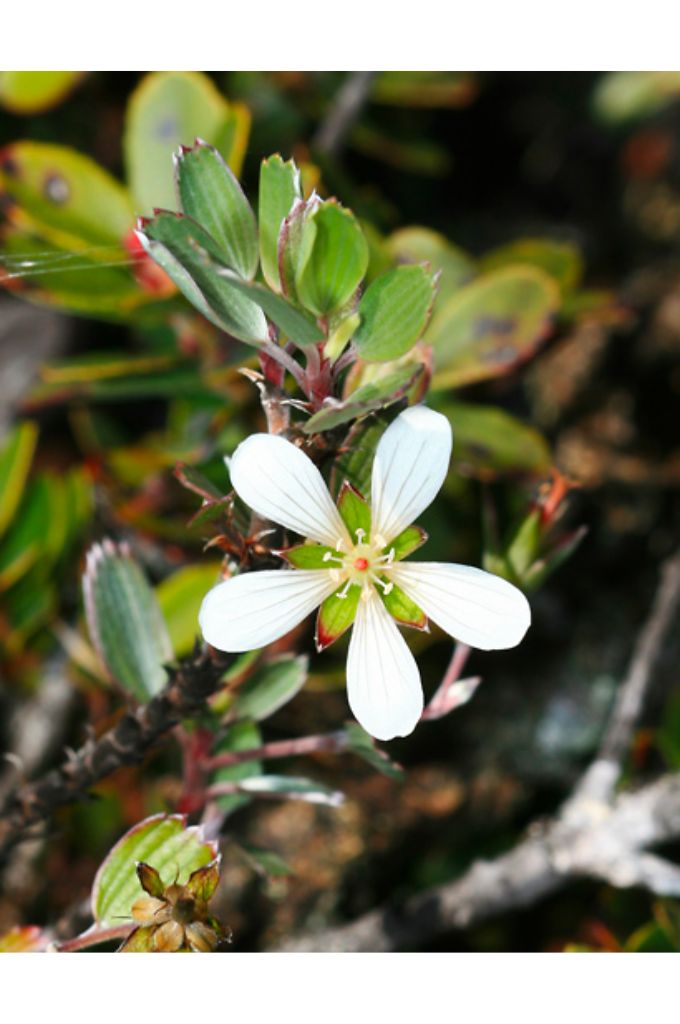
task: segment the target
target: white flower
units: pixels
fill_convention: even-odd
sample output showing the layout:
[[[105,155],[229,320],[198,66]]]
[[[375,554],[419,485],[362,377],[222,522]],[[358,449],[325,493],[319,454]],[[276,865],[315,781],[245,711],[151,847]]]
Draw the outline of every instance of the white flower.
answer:
[[[450,424],[444,416],[420,405],[402,412],[384,433],[377,447],[372,473],[372,509],[349,484],[343,485],[336,507],[317,467],[298,447],[278,435],[254,434],[239,445],[230,463],[232,485],[240,497],[258,513],[309,540],[281,553],[294,568],[243,573],[218,584],[205,596],[198,619],[206,642],[223,651],[242,652],[262,647],[285,635],[318,606],[317,646],[320,651],[354,623],[347,660],[348,700],[354,716],[371,735],[383,741],[412,732],[423,711],[423,694],[418,667],[394,620],[424,630],[428,616],[455,639],[485,650],[510,648],[520,643],[530,624],[530,607],[523,593],[503,579],[474,567],[454,564],[401,561],[427,539],[422,529],[411,525],[438,493],[448,471],[452,440]]]

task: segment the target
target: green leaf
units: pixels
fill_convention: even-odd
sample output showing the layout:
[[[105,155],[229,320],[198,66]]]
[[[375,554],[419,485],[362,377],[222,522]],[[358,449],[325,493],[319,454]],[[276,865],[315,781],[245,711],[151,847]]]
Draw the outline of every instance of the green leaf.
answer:
[[[361,594],[361,587],[355,584],[351,585],[343,597],[338,596],[344,589],[345,583],[336,592],[324,600],[319,609],[316,626],[315,640],[317,651],[321,651],[336,641],[353,623],[356,615]]]
[[[337,493],[346,478],[361,494],[370,495],[373,460],[378,443],[390,421],[384,414],[377,414],[373,419],[356,422],[350,430],[343,446],[334,463],[331,481],[331,490],[333,494]]]
[[[425,338],[434,347],[436,371],[432,383],[433,389],[457,387],[504,375],[531,356],[549,333],[553,319],[559,307],[559,291],[553,279],[536,267],[514,266],[498,270],[484,276],[463,288],[436,313]]]
[[[199,634],[198,614],[204,596],[220,579],[220,562],[209,562],[182,567],[160,583],[156,588],[156,597],[167,627],[172,647],[177,658],[190,653]]]
[[[352,539],[357,539],[357,531],[362,530],[366,538],[369,539],[371,528],[371,511],[368,504],[360,493],[353,487],[349,481],[344,481],[339,492],[337,503],[338,509]]]
[[[394,763],[384,751],[377,746],[373,738],[356,723],[346,723],[345,731],[347,738],[347,750],[357,755],[383,774],[391,778],[401,781],[404,776],[403,769],[398,764]]]
[[[539,509],[533,508],[520,524],[512,540],[506,550],[505,557],[516,579],[521,582],[530,567],[538,555],[542,532],[541,515]]]
[[[428,263],[432,271],[439,273],[438,290],[438,300],[440,304],[447,300],[465,284],[469,282],[476,274],[475,264],[471,257],[461,249],[453,245],[442,235],[428,228],[414,226],[401,229],[395,232],[386,239],[387,250],[395,261],[401,264],[417,264]]]
[[[365,275],[368,264],[368,246],[360,226],[352,213],[332,200],[320,204],[309,214],[304,223],[298,264],[296,270],[295,285],[298,299],[305,307],[317,316],[326,316],[344,306],[352,297]]]
[[[215,748],[215,755],[250,750],[262,745],[261,731],[255,722],[243,719],[230,725],[225,735]],[[212,783],[237,782],[262,775],[263,767],[260,761],[252,760],[238,764],[226,766],[216,770],[211,780]],[[229,814],[250,802],[250,797],[240,793],[217,796],[217,803],[222,811]]]
[[[153,590],[139,567],[125,548],[119,548],[109,539],[90,548],[83,584],[87,622],[92,641],[113,680],[140,701],[145,702],[162,689],[166,681],[164,665],[173,660],[173,651],[164,621]]]
[[[311,542],[307,542],[283,550],[277,553],[291,565],[299,569],[329,569],[334,565],[324,556],[328,555],[337,559],[338,555],[334,548]]]
[[[471,72],[413,71],[381,71],[375,80],[371,95],[373,102],[411,108],[465,107],[473,100],[477,92],[477,86]]]
[[[1,71],[0,76],[0,104],[14,114],[25,115],[43,112],[59,104],[68,94],[82,77],[84,73],[79,71]]]
[[[0,453],[0,535],[4,532],[13,518],[21,500],[37,441],[38,433],[38,426],[33,421],[25,421],[14,426]]]
[[[394,557],[395,561],[400,561],[421,547],[427,541],[428,537],[427,533],[421,528],[415,525],[411,525],[404,530],[385,547],[384,554],[394,551]]]
[[[285,799],[294,799],[309,803],[337,807],[344,801],[344,795],[340,792],[332,789],[318,782],[302,777],[282,776],[272,774],[244,779],[238,784],[243,793],[255,795],[276,795]]]
[[[389,593],[381,593],[381,597],[385,606],[392,617],[401,624],[421,631],[427,628],[427,617],[420,607],[407,596],[395,583]]]
[[[262,161],[260,171],[259,202],[259,235],[260,257],[263,274],[268,285],[277,292],[281,290],[278,257],[279,234],[284,220],[290,212],[294,202],[301,197],[300,178],[299,171],[293,160],[284,162],[280,155],[276,154]]]
[[[199,141],[191,148],[182,147],[175,159],[178,194],[183,212],[205,228],[223,250],[227,264],[245,279],[253,279],[258,268],[258,235],[254,213],[239,183],[219,152],[213,147]]]
[[[242,842],[237,844],[237,848],[256,871],[260,874],[270,878],[288,877],[294,873],[282,857],[273,851],[254,846],[249,843]]]
[[[583,272],[583,264],[578,248],[570,243],[538,238],[527,238],[514,241],[486,254],[481,261],[480,267],[485,273],[504,267],[522,264],[536,267],[544,271],[555,280],[563,296],[573,292],[580,282]]]
[[[413,265],[394,268],[376,279],[366,291],[359,305],[361,324],[354,336],[354,343],[362,358],[371,361],[387,361],[401,357],[420,339],[427,325],[436,293],[436,277],[424,267]]]
[[[249,127],[249,113],[239,104],[231,104],[223,97],[209,78],[198,72],[170,71],[147,74],[133,93],[128,106],[123,144],[128,179],[138,213],[148,213],[155,208],[171,208],[175,201],[172,161],[173,152],[182,144],[188,144],[197,137],[217,147],[235,174],[239,174]]]
[[[305,656],[293,657],[288,656],[270,662],[259,667],[249,679],[239,687],[236,698],[228,713],[231,718],[261,721],[269,717],[290,701],[303,687],[307,678],[308,660]]]
[[[92,247],[82,240],[57,245],[47,240],[44,225],[35,227],[35,234],[29,234],[18,227],[6,225],[3,231],[2,265],[23,297],[39,303],[82,314],[94,314],[114,321],[127,320],[151,300],[151,296],[140,288],[130,268],[130,254],[122,246],[96,245]]]
[[[99,927],[113,927],[130,918],[130,907],[143,892],[137,875],[136,864],[141,861],[156,869],[166,887],[174,882],[185,884],[194,871],[208,864],[218,856],[217,843],[204,840],[200,827],[186,827],[186,816],[158,814],[146,819],[133,827],[116,843],[100,866],[94,881],[91,899],[93,917]]]
[[[222,276],[220,270],[224,265],[224,258],[215,241],[199,224],[187,217],[163,211],[150,220],[142,221],[138,235],[146,251],[168,274],[190,302],[215,324],[246,343],[261,344],[268,339],[267,323],[260,309],[233,284],[241,280],[237,275]]]
[[[303,428],[306,433],[310,434],[334,429],[346,423],[387,407],[402,399],[423,373],[423,364],[410,362],[399,367],[383,378],[364,384],[351,393],[349,397],[341,401],[333,401],[307,420]]]
[[[489,480],[504,474],[523,473],[542,474],[548,469],[551,459],[549,447],[544,437],[536,430],[497,407],[456,402],[448,402],[439,406],[451,423],[453,434],[453,458],[457,468],[473,476]]]
[[[67,147],[39,142],[21,141],[4,148],[0,157],[0,185],[11,201],[5,208],[5,215],[10,224],[18,223],[23,230],[27,230],[64,249],[119,246],[134,223],[134,211],[126,189],[91,159]],[[104,261],[111,261],[113,257],[110,250],[103,255]],[[127,255],[120,249],[120,256]]]
[[[288,301],[257,282],[247,282],[240,279],[228,269],[222,269],[219,273],[223,280],[227,281],[238,291],[247,296],[262,309],[267,316],[283,331],[287,338],[301,346],[316,344],[323,340],[323,334],[314,320],[302,311],[295,308]]]
[[[19,511],[0,548],[0,592],[7,590],[37,562],[41,555],[58,555],[61,544],[57,545],[57,551],[45,551],[46,545],[54,536],[51,532],[52,523],[56,523],[56,529],[61,531],[61,535],[58,539],[63,541],[63,528],[66,524],[60,514],[60,509],[50,504],[48,484],[43,477],[31,482],[20,507]]]

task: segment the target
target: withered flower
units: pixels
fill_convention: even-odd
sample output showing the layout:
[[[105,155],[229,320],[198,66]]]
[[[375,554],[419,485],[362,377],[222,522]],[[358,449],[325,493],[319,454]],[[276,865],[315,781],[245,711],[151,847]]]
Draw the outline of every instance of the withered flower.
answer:
[[[136,865],[140,883],[147,894],[137,899],[131,908],[131,916],[137,925],[120,947],[119,952],[213,952],[221,942],[229,941],[230,935],[208,911],[208,904],[219,881],[219,860],[215,859],[207,865],[194,871],[184,886],[175,883],[165,886],[158,872],[148,864],[140,862]]]

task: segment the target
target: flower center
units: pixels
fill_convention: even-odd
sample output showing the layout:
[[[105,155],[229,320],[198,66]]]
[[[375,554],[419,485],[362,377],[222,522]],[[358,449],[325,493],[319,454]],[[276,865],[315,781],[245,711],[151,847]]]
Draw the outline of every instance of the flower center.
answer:
[[[335,582],[346,585],[338,592],[337,597],[346,597],[350,587],[354,585],[360,586],[362,599],[369,600],[375,593],[375,588],[380,586],[385,594],[389,594],[395,584],[382,579],[383,574],[388,573],[394,561],[394,549],[384,553],[385,543],[383,537],[377,536],[372,541],[367,540],[365,531],[359,527],[355,532],[356,541],[348,551],[346,542],[339,540],[336,545],[336,554],[327,553],[324,559],[328,563]]]

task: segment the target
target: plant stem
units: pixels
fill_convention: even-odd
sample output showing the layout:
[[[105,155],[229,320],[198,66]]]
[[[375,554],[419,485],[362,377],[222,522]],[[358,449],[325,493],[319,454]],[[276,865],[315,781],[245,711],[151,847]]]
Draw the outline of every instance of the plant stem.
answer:
[[[54,948],[56,952],[76,952],[84,949],[120,938],[126,938],[134,926],[131,922],[104,929],[91,929],[71,939],[66,940],[58,944]]]
[[[342,730],[336,732],[273,742],[247,750],[224,753],[208,759],[204,762],[204,769],[209,770],[240,764],[249,761],[281,758],[321,752],[339,753],[347,748],[347,734]]]

